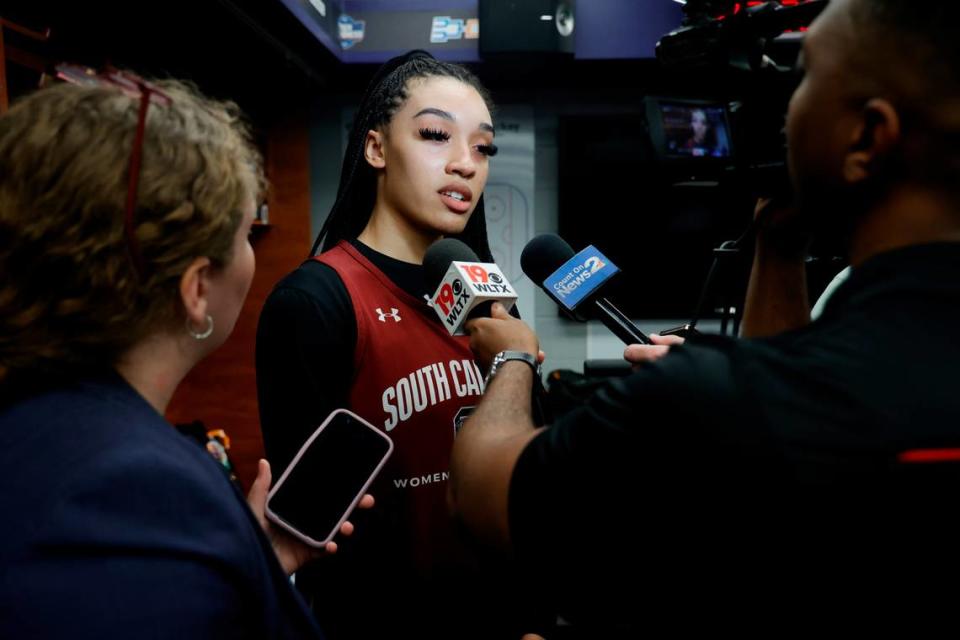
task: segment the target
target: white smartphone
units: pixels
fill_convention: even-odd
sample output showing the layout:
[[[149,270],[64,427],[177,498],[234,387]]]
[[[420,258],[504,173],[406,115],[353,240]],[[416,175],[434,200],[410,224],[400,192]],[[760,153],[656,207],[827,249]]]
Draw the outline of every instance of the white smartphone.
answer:
[[[322,547],[334,537],[383,467],[393,450],[393,444],[389,437],[372,425],[348,410],[338,408],[323,422],[305,443],[269,493],[266,505],[266,515],[270,520],[310,546]]]

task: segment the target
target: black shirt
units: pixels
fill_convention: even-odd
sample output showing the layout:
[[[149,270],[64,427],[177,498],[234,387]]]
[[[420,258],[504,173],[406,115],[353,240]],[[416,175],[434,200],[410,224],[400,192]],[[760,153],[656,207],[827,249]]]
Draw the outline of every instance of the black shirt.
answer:
[[[955,387],[960,364],[960,243],[909,247],[879,255],[857,268],[829,302],[822,317],[805,328],[761,341],[707,338],[673,349],[666,357],[604,387],[585,404],[536,437],[523,452],[513,474],[509,504],[511,536],[519,557],[545,572],[571,618],[601,625],[643,626],[679,611],[696,611],[702,623],[714,610],[742,619],[771,604],[815,611],[834,595],[849,604],[852,595],[890,593],[918,587],[897,571],[956,558],[957,530],[952,515],[959,489],[957,465],[905,465],[897,457],[906,450],[960,446],[960,395]]]

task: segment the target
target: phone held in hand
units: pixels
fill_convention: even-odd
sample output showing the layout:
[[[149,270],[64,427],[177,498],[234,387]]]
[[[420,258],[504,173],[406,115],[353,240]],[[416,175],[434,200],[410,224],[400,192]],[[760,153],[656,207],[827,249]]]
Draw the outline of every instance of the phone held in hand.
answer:
[[[393,444],[389,437],[372,425],[348,410],[338,408],[323,422],[305,443],[269,493],[266,505],[266,516],[273,522],[310,546],[321,548],[334,537],[383,467],[393,450]]]

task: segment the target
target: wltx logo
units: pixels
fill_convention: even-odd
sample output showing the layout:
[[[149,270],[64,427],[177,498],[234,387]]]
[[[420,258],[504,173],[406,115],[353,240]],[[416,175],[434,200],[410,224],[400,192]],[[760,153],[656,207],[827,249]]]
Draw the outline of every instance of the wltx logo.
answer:
[[[385,323],[387,318],[391,318],[397,323],[401,322],[401,318],[399,314],[399,310],[396,308],[391,308],[390,313],[386,313],[380,308],[376,308],[376,313],[377,311],[379,321]]]

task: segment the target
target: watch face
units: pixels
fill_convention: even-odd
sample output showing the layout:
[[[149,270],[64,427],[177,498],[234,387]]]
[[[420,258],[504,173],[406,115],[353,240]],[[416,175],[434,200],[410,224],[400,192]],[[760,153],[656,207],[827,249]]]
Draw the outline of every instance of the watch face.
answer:
[[[490,368],[485,378],[485,384],[489,382],[494,376],[496,372],[499,367],[504,361],[504,352],[500,352],[495,355],[491,363]]]

